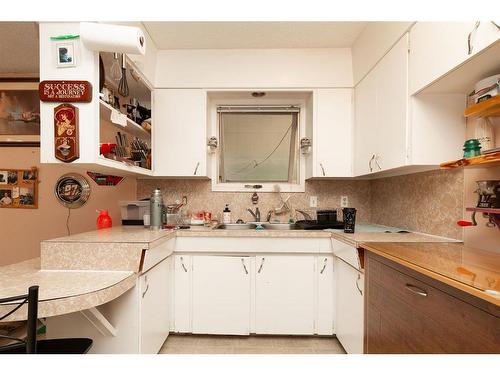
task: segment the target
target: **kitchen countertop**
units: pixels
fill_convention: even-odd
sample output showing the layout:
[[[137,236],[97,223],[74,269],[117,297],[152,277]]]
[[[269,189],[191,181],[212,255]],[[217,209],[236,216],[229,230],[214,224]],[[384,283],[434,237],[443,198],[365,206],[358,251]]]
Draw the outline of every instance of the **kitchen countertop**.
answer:
[[[460,242],[460,241],[453,239],[437,236],[413,232],[407,233],[398,233],[390,232],[392,233],[376,232],[356,232],[352,234],[340,232],[333,232],[331,237],[354,247],[359,248],[362,243],[369,242],[436,242]]]
[[[138,275],[128,271],[56,271],[40,270],[40,258],[35,258],[19,263],[0,267],[0,298],[4,298],[27,293],[29,286],[39,285],[39,301],[38,314],[39,318],[70,313],[86,309],[106,303],[116,298],[134,286]],[[9,321],[24,320],[26,316],[26,310],[24,306],[2,321]],[[0,307],[0,316],[12,309],[12,305],[2,305]]]
[[[359,244],[363,249],[370,251],[425,275],[485,300],[500,307],[500,253],[472,248],[459,243],[431,243],[419,242],[415,243],[403,242],[368,242]]]

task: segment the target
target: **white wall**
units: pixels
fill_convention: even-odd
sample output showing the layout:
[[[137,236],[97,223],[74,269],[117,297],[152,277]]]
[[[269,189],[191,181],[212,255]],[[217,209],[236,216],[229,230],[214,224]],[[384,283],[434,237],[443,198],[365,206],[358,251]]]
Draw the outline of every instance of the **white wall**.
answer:
[[[347,48],[311,48],[309,49],[234,49],[162,50],[158,51],[155,85],[158,88],[293,88],[316,87],[353,87],[351,50]]]
[[[409,29],[413,22],[370,22],[357,38],[352,47],[353,75],[354,86],[367,74],[388,51],[405,32]]]

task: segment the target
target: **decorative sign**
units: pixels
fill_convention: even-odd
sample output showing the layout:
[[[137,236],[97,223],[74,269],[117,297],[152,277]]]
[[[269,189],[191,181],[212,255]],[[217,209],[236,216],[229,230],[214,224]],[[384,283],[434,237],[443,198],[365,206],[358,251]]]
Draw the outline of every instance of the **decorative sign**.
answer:
[[[87,180],[79,174],[70,173],[62,176],[57,180],[55,188],[55,195],[62,205],[69,208],[78,208],[84,205],[90,197],[90,186]]]
[[[110,175],[102,174],[100,173],[87,171],[87,174],[97,185],[102,186],[115,186],[119,184],[124,178],[125,177]]]
[[[42,81],[39,85],[39,97],[41,101],[48,102],[90,102],[92,99],[92,86],[90,82],[86,81]]]
[[[22,170],[12,169],[0,169],[0,208],[27,208],[36,209],[37,207],[38,195],[38,172],[36,167],[32,167],[31,169]]]
[[[64,162],[71,162],[79,158],[78,122],[78,108],[70,104],[62,104],[54,108],[55,155],[56,158]]]

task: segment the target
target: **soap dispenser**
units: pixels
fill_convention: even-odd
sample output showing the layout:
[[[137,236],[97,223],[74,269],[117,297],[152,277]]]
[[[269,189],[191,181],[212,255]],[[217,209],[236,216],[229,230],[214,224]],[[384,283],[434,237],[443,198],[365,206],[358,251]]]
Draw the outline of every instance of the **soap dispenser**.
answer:
[[[226,204],[224,209],[223,212],[222,220],[223,224],[230,224],[231,222],[231,212],[229,208],[229,204]]]

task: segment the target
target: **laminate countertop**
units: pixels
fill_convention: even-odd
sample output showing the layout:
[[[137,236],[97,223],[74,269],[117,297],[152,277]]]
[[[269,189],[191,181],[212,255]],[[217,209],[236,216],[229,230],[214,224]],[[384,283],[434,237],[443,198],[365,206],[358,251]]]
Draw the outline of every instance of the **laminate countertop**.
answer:
[[[361,248],[379,255],[411,269],[494,304],[500,307],[500,252],[488,251],[472,248],[459,243],[427,243],[419,242],[415,243],[405,242],[367,242],[359,244]]]
[[[134,286],[138,275],[130,271],[58,271],[42,270],[40,266],[40,258],[36,258],[14,264],[0,267],[0,299],[20,295],[26,294],[30,286],[39,285],[39,297],[38,314],[39,318],[64,314],[87,309],[113,300]],[[26,319],[26,304],[23,307],[2,321],[14,321]],[[0,316],[10,311],[14,304],[0,304]]]

